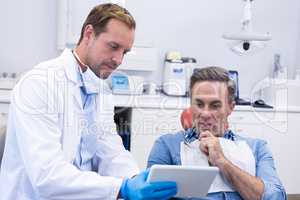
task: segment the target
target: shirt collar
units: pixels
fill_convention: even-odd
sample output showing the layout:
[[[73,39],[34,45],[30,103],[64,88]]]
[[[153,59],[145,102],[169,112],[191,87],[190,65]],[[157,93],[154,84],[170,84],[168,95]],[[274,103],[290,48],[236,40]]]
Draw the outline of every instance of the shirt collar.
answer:
[[[185,143],[190,143],[199,138],[197,137],[199,136],[197,132],[195,127],[191,128],[190,128],[184,132],[184,139]]]
[[[224,134],[225,135],[223,136],[226,140],[227,139],[234,141],[236,140],[236,136],[235,135],[231,130],[227,130]]]
[[[197,132],[195,127],[189,129],[184,132],[184,140],[186,143],[190,143],[194,141],[199,138],[199,134]],[[236,140],[236,137],[234,133],[230,130],[226,130],[223,136],[226,140],[227,139],[234,141]]]

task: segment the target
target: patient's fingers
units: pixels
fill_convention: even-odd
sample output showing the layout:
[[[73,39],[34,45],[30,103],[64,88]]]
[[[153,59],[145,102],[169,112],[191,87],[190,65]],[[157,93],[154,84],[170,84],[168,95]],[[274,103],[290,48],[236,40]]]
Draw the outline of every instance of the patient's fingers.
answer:
[[[202,152],[206,155],[208,156],[209,152],[207,142],[203,140],[199,142],[201,143],[200,144],[199,147]]]

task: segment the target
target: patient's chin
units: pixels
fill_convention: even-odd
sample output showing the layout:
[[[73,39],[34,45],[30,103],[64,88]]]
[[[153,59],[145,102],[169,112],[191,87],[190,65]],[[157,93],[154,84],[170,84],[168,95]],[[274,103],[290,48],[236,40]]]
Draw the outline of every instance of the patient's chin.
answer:
[[[217,127],[211,127],[209,128],[200,128],[201,131],[199,132],[209,131],[211,133],[216,137],[222,137],[223,136],[223,132]]]
[[[200,128],[200,133],[203,132],[208,131],[214,135],[215,135],[213,130],[210,128]]]

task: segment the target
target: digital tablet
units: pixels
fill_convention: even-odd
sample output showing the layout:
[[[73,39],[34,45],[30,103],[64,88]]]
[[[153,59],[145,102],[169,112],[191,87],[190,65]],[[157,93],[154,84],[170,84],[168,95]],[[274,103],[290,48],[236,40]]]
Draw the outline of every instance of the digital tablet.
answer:
[[[184,198],[197,197],[199,198],[204,197],[207,195],[209,188],[219,171],[217,167],[201,166],[189,166],[167,165],[153,165],[150,169],[149,176],[148,174],[147,182],[152,183],[150,182],[165,181],[173,181],[177,183],[177,187],[178,191],[175,197],[180,197]]]

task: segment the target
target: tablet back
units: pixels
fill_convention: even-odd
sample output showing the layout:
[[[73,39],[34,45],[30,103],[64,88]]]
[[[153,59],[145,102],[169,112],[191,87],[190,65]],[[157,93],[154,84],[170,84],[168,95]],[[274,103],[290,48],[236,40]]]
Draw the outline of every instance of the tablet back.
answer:
[[[182,198],[196,197],[200,198],[206,196],[211,185],[218,172],[219,171],[217,167],[197,166],[187,166],[165,165],[153,165],[150,170],[149,176],[148,177],[147,182],[168,181],[173,181],[177,183],[178,191],[175,197],[184,197]]]

